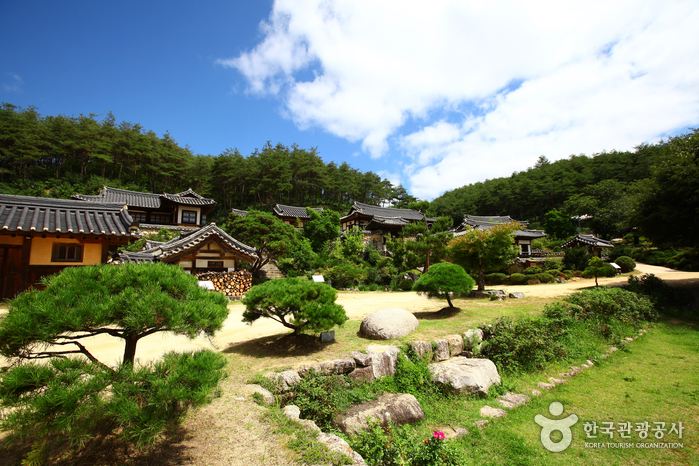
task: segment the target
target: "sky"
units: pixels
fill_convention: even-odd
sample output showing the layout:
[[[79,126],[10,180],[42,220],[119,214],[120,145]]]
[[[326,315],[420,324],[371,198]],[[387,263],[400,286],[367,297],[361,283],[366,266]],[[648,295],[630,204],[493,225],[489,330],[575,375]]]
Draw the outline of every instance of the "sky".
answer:
[[[699,4],[694,0],[543,1],[393,0],[280,0],[187,2],[175,0],[100,2],[91,1],[1,0],[0,5],[0,100],[24,108],[32,105],[43,115],[114,114],[116,120],[137,123],[161,136],[167,132],[182,146],[188,146],[194,154],[217,155],[231,147],[247,156],[268,142],[316,149],[325,162],[347,163],[363,172],[372,171],[426,200],[461,186],[526,170],[542,155],[553,161],[573,155],[630,150],[642,143],[655,143],[699,126]]]

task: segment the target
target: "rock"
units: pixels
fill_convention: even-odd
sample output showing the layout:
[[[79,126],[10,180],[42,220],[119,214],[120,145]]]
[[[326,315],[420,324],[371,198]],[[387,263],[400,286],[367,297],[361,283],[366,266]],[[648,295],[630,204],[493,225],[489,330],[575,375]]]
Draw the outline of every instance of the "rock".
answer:
[[[522,292],[512,292],[508,294],[508,297],[511,299],[519,299],[524,298],[524,293]]]
[[[398,354],[400,353],[399,348],[392,346],[385,346],[375,345],[369,347],[367,351],[371,358],[371,365],[373,376],[376,379],[389,375],[394,375],[396,370]]]
[[[538,397],[542,395],[542,392],[540,390],[534,389],[531,392],[532,396],[534,396]]]
[[[358,382],[373,381],[374,377],[373,370],[371,366],[367,367],[358,367],[348,375],[353,381]]]
[[[470,329],[465,332],[463,336],[464,350],[470,351],[474,351],[479,348],[483,340],[484,336],[483,330],[477,328],[475,329]]]
[[[248,386],[252,391],[254,393],[259,393],[262,398],[262,403],[265,405],[273,405],[275,402],[275,398],[273,394],[268,390],[261,386],[257,384],[248,384]]]
[[[584,363],[581,365],[582,369],[587,369],[591,367],[591,366],[585,363]]]
[[[573,374],[573,375],[578,374],[582,372],[582,370],[580,367],[576,366],[570,366],[571,371],[569,372]]]
[[[417,329],[419,325],[417,318],[411,313],[402,309],[385,309],[373,313],[364,318],[360,326],[359,334],[363,337],[371,339],[382,340],[394,339],[404,337]]]
[[[507,293],[503,290],[494,290],[496,291],[491,291],[489,292],[491,301],[492,300],[506,300],[508,296]]]
[[[481,408],[480,411],[481,416],[492,418],[497,418],[505,416],[507,414],[505,410],[499,408],[495,408],[487,405]]]
[[[294,370],[289,370],[279,373],[275,374],[271,374],[268,378],[274,382],[278,386],[281,391],[286,391],[290,390],[293,386],[297,385],[301,380],[299,374]]]
[[[555,387],[555,385],[553,384],[542,382],[540,383],[538,383],[537,386],[542,389],[547,390],[551,389]]]
[[[523,394],[519,394],[508,392],[504,395],[501,395],[497,400],[500,405],[508,409],[512,409],[521,406],[525,404],[529,401],[529,397]]]
[[[592,360],[587,360],[586,363],[590,366],[594,366],[594,362],[590,361]]]
[[[293,420],[299,420],[300,416],[300,408],[294,405],[288,405],[283,408],[283,413],[288,419]]]
[[[354,359],[356,364],[356,366],[366,367],[371,365],[371,356],[367,354],[359,352],[360,351],[353,351],[351,355]]]
[[[616,347],[610,347],[609,349],[609,353],[612,353],[618,351],[618,348]]]
[[[435,382],[445,385],[448,390],[460,394],[467,394],[474,393],[482,396],[487,395],[490,386],[494,384],[500,384],[501,382],[497,369],[494,363],[487,359],[471,359],[459,356],[446,361],[429,364],[429,369]]]
[[[305,377],[312,371],[321,373],[322,371],[320,364],[306,364],[300,366],[296,368],[296,372],[298,373],[300,377]]]
[[[433,360],[438,361],[444,361],[450,359],[449,344],[447,340],[435,340],[436,348],[434,349]]]
[[[455,429],[455,430],[449,426],[440,429],[444,432],[446,439],[452,439],[457,438],[468,435],[469,431],[465,428],[460,427]]]
[[[433,351],[432,346],[430,342],[420,341],[416,341],[408,343],[413,349],[418,357],[418,358],[422,358],[428,356],[428,359],[432,360],[433,354],[432,356]]]
[[[549,377],[549,382],[555,385],[557,385],[562,384],[566,382],[566,380],[562,378],[559,378]]]
[[[462,353],[464,348],[463,337],[459,335],[449,335],[444,338],[447,340],[449,349],[450,357],[456,356]]]
[[[344,433],[356,433],[368,428],[370,419],[376,419],[381,426],[386,426],[391,422],[397,424],[410,424],[424,420],[425,416],[424,411],[415,397],[410,394],[387,394],[380,397],[376,400],[355,406],[345,415],[338,421],[339,426]]]
[[[484,419],[484,420],[475,421],[473,425],[482,429],[489,421],[488,419]]]
[[[338,374],[344,374],[352,372],[356,367],[356,363],[354,358],[349,357],[347,358],[342,358],[320,364],[321,370],[323,373]]]
[[[634,340],[634,338],[630,337],[628,337],[624,339],[628,342],[633,342]]]
[[[470,298],[483,299],[490,299],[490,293],[488,292],[476,291],[472,291],[468,294]]]
[[[352,464],[356,466],[366,466],[366,463],[362,457],[350,447],[348,443],[343,439],[334,434],[324,433],[319,433],[317,438],[319,442],[323,444],[330,450],[344,455],[350,458],[353,462]]]

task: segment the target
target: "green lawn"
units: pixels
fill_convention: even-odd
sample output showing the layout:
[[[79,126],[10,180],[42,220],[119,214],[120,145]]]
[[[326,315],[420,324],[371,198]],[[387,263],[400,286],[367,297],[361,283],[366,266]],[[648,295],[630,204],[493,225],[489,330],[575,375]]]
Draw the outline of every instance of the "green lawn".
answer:
[[[694,465],[699,464],[699,361],[699,327],[681,324],[661,323],[629,346],[629,351],[620,351],[573,378],[569,382],[532,399],[528,405],[511,411],[506,417],[491,421],[482,431],[472,426],[472,421],[478,419],[478,409],[485,404],[496,406],[495,400],[456,400],[438,408],[428,417],[442,421],[424,426],[426,433],[442,424],[460,426],[469,424],[470,434],[459,440],[466,464],[549,465],[631,465]],[[587,421],[620,423],[629,421],[633,424],[648,421],[652,429],[655,422],[666,422],[668,429],[674,423],[682,422],[684,427],[683,438],[667,433],[663,440],[656,440],[651,431],[647,440],[640,439],[637,432],[631,431],[631,439],[621,439],[615,430],[613,439],[598,432],[598,439],[587,439],[582,424]],[[552,453],[544,449],[540,441],[541,428],[533,421],[537,413],[556,420],[575,413],[579,420],[572,428],[573,438],[571,447],[559,453]],[[683,444],[684,448],[670,449],[636,448],[636,443],[667,442]],[[635,448],[590,448],[585,442],[607,443],[622,442],[632,443]],[[508,380],[520,389],[531,390],[533,377]],[[548,412],[549,404],[555,401],[562,403],[566,411],[556,418]],[[557,371],[539,374],[538,380],[544,381]],[[551,438],[556,441],[560,438],[555,435]]]

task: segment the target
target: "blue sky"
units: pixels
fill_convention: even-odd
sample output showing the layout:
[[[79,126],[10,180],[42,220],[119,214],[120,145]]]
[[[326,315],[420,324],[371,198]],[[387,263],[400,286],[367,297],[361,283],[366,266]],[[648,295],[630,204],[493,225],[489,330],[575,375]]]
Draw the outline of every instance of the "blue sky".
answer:
[[[20,1],[0,1],[0,100],[24,107],[34,105],[42,115],[114,114],[118,121],[129,120],[161,135],[167,131],[180,145],[188,145],[194,153],[215,155],[235,146],[245,156],[268,142],[316,148],[325,161],[347,162],[363,171],[374,171],[422,198],[433,198],[448,189],[526,169],[542,154],[555,161],[573,154],[632,149],[635,145],[678,134],[699,124],[699,7],[695,1],[590,1],[572,6],[565,2],[525,2],[413,1],[315,0],[168,2]]]

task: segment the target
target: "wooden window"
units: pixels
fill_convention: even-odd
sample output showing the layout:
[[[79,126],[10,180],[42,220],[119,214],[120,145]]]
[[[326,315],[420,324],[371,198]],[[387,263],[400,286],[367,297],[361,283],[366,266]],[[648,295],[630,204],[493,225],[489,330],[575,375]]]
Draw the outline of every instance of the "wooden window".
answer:
[[[182,210],[182,223],[191,224],[196,224],[197,222],[197,211],[189,210]]]
[[[132,218],[136,221],[140,223],[147,223],[147,214],[144,212],[129,212]]]
[[[52,262],[82,262],[82,258],[83,246],[80,244],[54,243],[52,251]]]
[[[170,214],[152,213],[151,216],[151,223],[158,224],[170,224],[172,218]]]
[[[207,261],[207,267],[212,268],[223,268],[224,266],[224,261]]]

